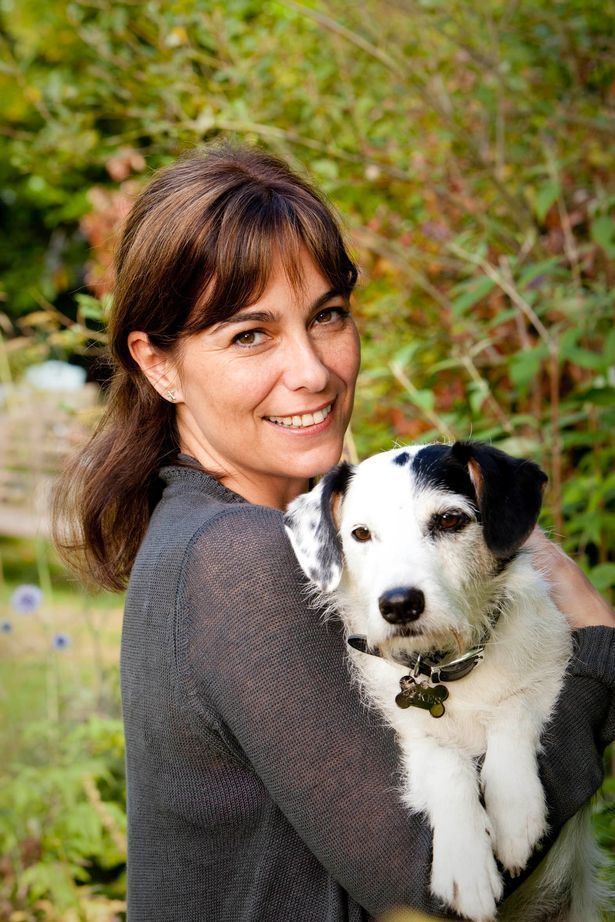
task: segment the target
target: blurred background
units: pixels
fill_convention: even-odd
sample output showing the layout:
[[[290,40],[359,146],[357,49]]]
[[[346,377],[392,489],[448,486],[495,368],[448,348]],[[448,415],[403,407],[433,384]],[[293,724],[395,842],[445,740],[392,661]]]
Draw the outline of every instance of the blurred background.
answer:
[[[63,458],[92,431],[111,371],[104,357],[104,324],[113,286],[112,253],[123,217],[150,174],[188,148],[221,137],[236,138],[279,154],[318,185],[337,208],[362,272],[354,304],[365,350],[352,432],[358,456],[413,440],[477,436],[539,461],[551,477],[542,521],[608,597],[615,580],[613,555],[615,329],[613,325],[615,44],[615,7],[604,0],[312,0],[302,4],[286,0],[0,0],[0,589],[0,921],[125,919],[123,747],[117,682],[122,597],[88,593],[63,570],[49,544],[46,497]],[[611,766],[594,813],[599,838],[612,854],[615,841],[615,785]]]

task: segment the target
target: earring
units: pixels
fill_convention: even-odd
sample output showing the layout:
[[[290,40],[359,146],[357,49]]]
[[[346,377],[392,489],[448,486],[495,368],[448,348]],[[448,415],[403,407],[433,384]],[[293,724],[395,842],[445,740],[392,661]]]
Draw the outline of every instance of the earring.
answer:
[[[176,392],[173,390],[168,390],[167,392],[167,396],[169,401],[174,402],[176,399]]]

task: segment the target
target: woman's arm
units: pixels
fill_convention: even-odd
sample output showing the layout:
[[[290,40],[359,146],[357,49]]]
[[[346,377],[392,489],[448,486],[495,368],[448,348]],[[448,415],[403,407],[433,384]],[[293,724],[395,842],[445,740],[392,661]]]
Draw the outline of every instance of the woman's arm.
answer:
[[[540,528],[536,527],[527,543],[538,566],[548,580],[553,601],[566,616],[573,630],[574,644],[574,654],[569,669],[570,675],[578,679],[594,680],[605,686],[603,693],[604,716],[594,720],[597,744],[601,750],[615,737],[615,703],[607,691],[615,689],[615,613],[612,608],[590,582],[578,565],[556,544],[548,539]],[[568,695],[580,693],[585,684],[568,680],[563,690],[560,701],[560,711],[565,708]],[[596,705],[599,705],[600,694],[596,694]],[[587,687],[587,693],[593,701],[593,696]]]
[[[317,858],[362,907],[374,915],[394,905],[405,904],[430,912],[440,910],[429,894],[431,835],[423,818],[408,813],[399,796],[399,761],[393,731],[363,705],[349,678],[341,626],[335,621],[323,624],[322,613],[306,602],[306,586],[283,528],[279,512],[243,504],[223,513],[195,540],[186,562],[179,611],[179,656],[185,656],[194,696],[221,715],[276,803]],[[554,828],[558,828],[594,793],[601,780],[601,764],[595,739],[603,731],[609,694],[598,676],[572,676],[564,705],[551,726],[540,763]]]

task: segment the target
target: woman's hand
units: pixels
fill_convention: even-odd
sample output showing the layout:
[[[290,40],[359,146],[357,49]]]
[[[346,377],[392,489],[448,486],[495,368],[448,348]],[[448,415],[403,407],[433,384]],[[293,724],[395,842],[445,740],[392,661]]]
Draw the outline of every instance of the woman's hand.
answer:
[[[596,625],[615,627],[615,613],[611,607],[593,586],[579,567],[558,545],[548,539],[537,525],[525,545],[529,548],[539,569],[544,573],[548,580],[552,599],[568,620],[573,630]]]

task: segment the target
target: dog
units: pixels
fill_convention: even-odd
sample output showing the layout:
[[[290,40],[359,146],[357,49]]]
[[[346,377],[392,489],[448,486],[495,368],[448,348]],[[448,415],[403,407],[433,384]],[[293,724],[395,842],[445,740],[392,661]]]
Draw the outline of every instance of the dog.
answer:
[[[314,489],[293,501],[286,510],[285,526],[297,558],[317,597],[343,618],[352,666],[368,701],[376,705],[395,730],[401,752],[403,799],[411,810],[425,812],[433,830],[431,890],[449,909],[476,922],[495,919],[519,922],[600,922],[593,868],[595,853],[588,808],[571,818],[536,871],[498,908],[504,887],[496,858],[511,875],[519,875],[547,829],[546,803],[536,764],[541,734],[554,708],[572,651],[570,627],[549,596],[547,584],[523,546],[537,522],[547,477],[534,462],[512,457],[490,445],[469,441],[399,448],[378,454],[353,467],[344,462],[327,473]]]

